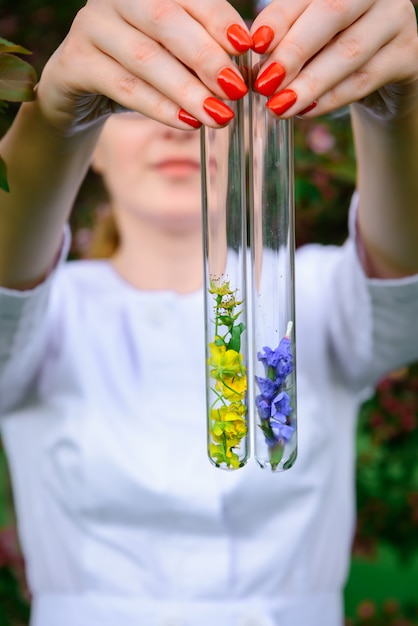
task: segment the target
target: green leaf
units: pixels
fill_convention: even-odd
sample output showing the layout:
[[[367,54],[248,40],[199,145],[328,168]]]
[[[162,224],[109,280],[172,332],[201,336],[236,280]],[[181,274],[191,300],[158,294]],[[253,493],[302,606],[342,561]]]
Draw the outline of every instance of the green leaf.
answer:
[[[21,46],[7,40],[1,37],[0,38],[0,53],[6,52],[10,53],[23,54],[29,55],[33,53],[32,52]]]
[[[274,445],[270,447],[269,452],[270,461],[272,470],[274,471],[280,463],[282,459],[284,450],[284,446],[282,442],[278,442],[274,444]]]
[[[240,352],[241,346],[241,342],[240,337],[242,333],[243,333],[245,329],[245,324],[241,323],[232,328],[231,333],[231,337],[228,346],[228,348],[237,352]]]
[[[288,460],[284,463],[283,468],[285,470],[290,469],[293,465],[297,457],[297,448],[295,448],[290,455]]]
[[[33,67],[28,63],[13,55],[2,53],[0,56],[0,100],[4,100],[12,102],[20,102],[34,99],[33,89],[37,79],[36,73]]]
[[[222,324],[228,327],[229,327],[233,324],[233,320],[230,316],[224,315],[219,315],[219,317],[218,318],[221,323]]]
[[[233,350],[239,353],[241,348],[241,344],[240,337],[241,333],[239,328],[236,326],[232,328],[231,332],[231,336],[230,340],[228,344],[228,348],[229,350]]]
[[[6,164],[0,155],[0,188],[7,192],[11,191],[10,190],[8,185],[7,176],[7,169]]]

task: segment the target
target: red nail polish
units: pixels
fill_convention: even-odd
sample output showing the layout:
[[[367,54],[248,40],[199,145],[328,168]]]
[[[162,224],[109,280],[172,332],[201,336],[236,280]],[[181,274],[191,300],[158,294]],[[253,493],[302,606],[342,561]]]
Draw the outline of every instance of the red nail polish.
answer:
[[[238,52],[245,52],[251,48],[253,44],[253,40],[249,34],[241,25],[237,24],[233,24],[226,31],[228,39]]]
[[[260,54],[265,53],[270,45],[274,38],[274,31],[268,26],[260,26],[255,32],[252,37],[253,42],[252,49],[256,52]]]
[[[178,119],[186,123],[192,127],[197,129],[201,127],[202,123],[197,119],[185,110],[181,108],[180,108],[178,112]]]
[[[225,93],[229,98],[233,100],[237,100],[244,96],[248,92],[248,88],[240,76],[236,74],[231,68],[226,68],[220,72],[217,78],[217,83],[221,86]]]
[[[276,94],[267,102],[266,106],[274,113],[279,116],[286,112],[297,100],[297,95],[294,91],[290,89],[286,89]]]
[[[254,86],[257,91],[263,95],[267,96],[271,96],[275,92],[282,82],[285,77],[285,70],[281,64],[274,62],[265,69],[259,76],[256,81]]]
[[[300,111],[298,115],[301,116],[302,116],[314,109],[315,109],[318,103],[316,100],[312,102],[312,104],[307,107],[301,111]]]
[[[222,101],[214,97],[209,97],[204,100],[203,105],[204,110],[220,125],[224,125],[234,118],[234,112]]]

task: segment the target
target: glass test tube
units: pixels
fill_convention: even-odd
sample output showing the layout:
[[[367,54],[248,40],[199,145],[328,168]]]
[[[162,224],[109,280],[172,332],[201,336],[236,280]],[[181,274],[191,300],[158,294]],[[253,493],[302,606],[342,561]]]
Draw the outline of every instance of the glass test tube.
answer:
[[[250,144],[249,167],[250,203],[251,288],[248,299],[252,302],[252,360],[254,380],[253,396],[254,450],[256,460],[262,468],[278,471],[289,469],[297,457],[297,435],[294,284],[294,181],[293,158],[293,120],[276,120],[267,110],[265,97],[255,92],[250,93]]]
[[[246,301],[246,256],[247,242],[246,211],[246,188],[244,138],[244,101],[226,103],[234,110],[235,118],[227,127],[218,129],[202,128],[201,135],[204,274],[207,408],[208,455],[212,464],[223,469],[233,470],[243,466],[249,458],[249,428],[247,394],[247,375],[248,351]]]

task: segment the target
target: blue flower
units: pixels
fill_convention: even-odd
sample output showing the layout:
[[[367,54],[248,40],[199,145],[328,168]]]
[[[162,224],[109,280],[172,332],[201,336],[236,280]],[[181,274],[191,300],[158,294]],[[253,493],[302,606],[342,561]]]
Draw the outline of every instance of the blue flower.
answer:
[[[259,412],[260,418],[265,420],[270,418],[271,416],[271,403],[265,399],[262,395],[258,395],[255,400],[255,402]]]
[[[261,394],[265,399],[270,401],[274,398],[277,393],[279,385],[278,385],[277,381],[273,381],[268,378],[264,378],[262,377],[256,376],[256,381],[259,387]]]
[[[267,370],[271,367],[274,371],[276,379],[279,378],[282,380],[293,371],[293,356],[291,352],[291,342],[289,338],[285,336],[280,342],[277,348],[273,350],[267,346],[263,347],[264,352],[257,352],[257,359],[261,362],[263,362]]]
[[[282,423],[286,423],[286,418],[291,414],[292,408],[289,395],[285,391],[281,391],[273,400],[271,406],[271,415],[272,419],[276,420]]]
[[[291,400],[289,394],[283,389],[287,376],[293,372],[293,356],[291,350],[291,342],[289,338],[291,327],[288,327],[288,331],[274,351],[266,345],[261,352],[257,352],[257,359],[264,364],[265,372],[265,377],[255,376],[260,392],[255,401],[261,421],[259,425],[264,434],[266,443],[270,451],[270,459],[273,470],[277,467],[282,457],[284,446],[291,438],[296,428],[288,423],[288,419],[292,412]]]
[[[275,366],[276,357],[276,353],[270,347],[266,346],[264,348],[263,346],[264,353],[262,352],[257,352],[257,359],[261,362],[263,362],[267,369],[270,366]]]
[[[272,420],[270,424],[271,429],[275,438],[271,445],[279,441],[283,441],[288,442],[291,438],[295,428],[287,424],[283,424],[276,422]]]

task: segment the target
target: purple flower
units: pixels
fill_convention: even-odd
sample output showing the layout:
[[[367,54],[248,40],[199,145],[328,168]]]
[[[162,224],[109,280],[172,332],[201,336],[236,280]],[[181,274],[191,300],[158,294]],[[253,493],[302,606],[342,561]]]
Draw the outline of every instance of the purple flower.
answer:
[[[268,378],[264,378],[262,377],[256,376],[256,381],[258,385],[262,396],[267,400],[272,400],[277,393],[278,389],[278,381],[273,381]]]
[[[293,371],[293,356],[291,350],[291,342],[287,334],[279,343],[278,347],[274,350],[267,346],[263,347],[263,352],[257,352],[257,359],[263,363],[266,374],[265,378],[256,376],[256,381],[261,393],[256,397],[255,401],[261,421],[259,425],[264,434],[266,443],[269,447],[272,466],[277,467],[283,453],[283,446],[292,438],[295,428],[287,422],[292,412],[291,400],[289,394],[282,389],[287,376]]]
[[[264,348],[263,346],[264,353],[262,352],[257,352],[257,359],[261,362],[263,362],[267,369],[270,365],[271,366],[275,367],[276,361],[276,352],[271,349],[270,347],[266,346]]]
[[[271,403],[266,400],[265,399],[262,395],[258,395],[255,400],[256,405],[258,409],[259,413],[261,419],[269,419],[271,416]]]
[[[293,371],[293,356],[290,349],[291,345],[290,339],[285,336],[280,342],[277,348],[273,350],[267,346],[263,347],[264,352],[257,352],[257,359],[264,364],[267,370],[271,367],[275,373],[275,377],[282,380]]]
[[[270,442],[273,444],[281,440],[288,442],[290,439],[294,431],[294,427],[287,424],[283,424],[276,422],[272,420],[270,426],[275,438],[274,442]]]
[[[287,417],[291,414],[292,410],[289,396],[285,391],[281,391],[273,400],[271,406],[271,412],[270,427],[274,437],[274,441],[273,443],[281,440],[287,442],[291,437],[295,429],[287,423]]]
[[[285,391],[281,391],[273,400],[271,406],[271,418],[282,423],[286,423],[286,417],[290,415],[292,411],[289,395]]]

